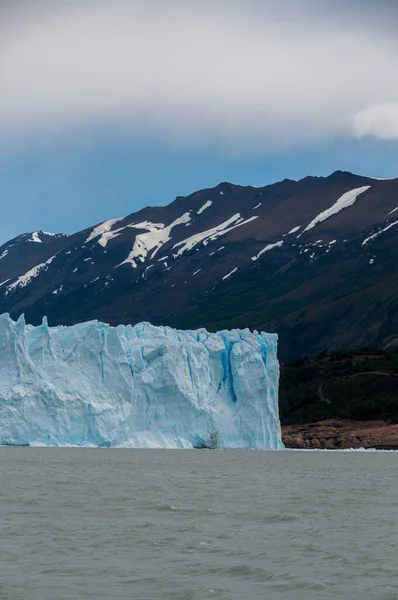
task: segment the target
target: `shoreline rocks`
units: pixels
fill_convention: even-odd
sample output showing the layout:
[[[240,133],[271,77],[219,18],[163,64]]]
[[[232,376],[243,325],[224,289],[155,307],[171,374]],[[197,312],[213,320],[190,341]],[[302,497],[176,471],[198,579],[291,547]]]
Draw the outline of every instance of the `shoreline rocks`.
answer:
[[[331,419],[314,423],[282,426],[282,438],[286,448],[293,449],[361,449],[398,450],[398,425],[384,421],[370,421],[366,422],[340,419]]]

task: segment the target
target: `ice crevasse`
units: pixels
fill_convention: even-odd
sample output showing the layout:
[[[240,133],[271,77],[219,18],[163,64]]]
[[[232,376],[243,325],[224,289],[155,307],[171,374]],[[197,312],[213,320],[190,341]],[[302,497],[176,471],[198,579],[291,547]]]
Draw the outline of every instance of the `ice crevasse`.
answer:
[[[283,447],[278,410],[279,365],[277,358],[277,335],[243,330],[224,331],[214,334],[202,329],[195,331],[180,331],[165,327],[155,327],[148,323],[114,327],[95,321],[70,326],[48,327],[45,317],[41,326],[26,325],[23,315],[16,323],[6,313],[0,316],[0,445],[27,445],[165,448],[233,448],[278,449]]]

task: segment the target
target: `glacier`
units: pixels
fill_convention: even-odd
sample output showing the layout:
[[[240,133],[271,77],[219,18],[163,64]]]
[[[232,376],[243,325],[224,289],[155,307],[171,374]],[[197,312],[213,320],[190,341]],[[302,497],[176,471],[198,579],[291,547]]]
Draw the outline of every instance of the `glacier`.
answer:
[[[0,445],[49,446],[166,448],[283,449],[278,408],[279,365],[277,357],[277,335],[240,330],[224,331],[214,334],[202,329],[195,331],[181,331],[166,327],[156,327],[148,323],[113,327],[97,321],[92,321],[70,326],[49,327],[45,317],[41,326],[26,325],[23,315],[15,323],[7,313],[0,316]]]

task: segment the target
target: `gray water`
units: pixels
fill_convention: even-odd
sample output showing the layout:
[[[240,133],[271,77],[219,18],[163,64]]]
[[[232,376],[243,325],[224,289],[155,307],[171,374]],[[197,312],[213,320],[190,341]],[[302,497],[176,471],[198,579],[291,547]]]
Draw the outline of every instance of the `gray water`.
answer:
[[[85,599],[174,600],[373,599],[398,600],[398,453],[335,453],[220,451],[164,451],[3,448],[0,452],[0,598],[8,600],[70,600]]]

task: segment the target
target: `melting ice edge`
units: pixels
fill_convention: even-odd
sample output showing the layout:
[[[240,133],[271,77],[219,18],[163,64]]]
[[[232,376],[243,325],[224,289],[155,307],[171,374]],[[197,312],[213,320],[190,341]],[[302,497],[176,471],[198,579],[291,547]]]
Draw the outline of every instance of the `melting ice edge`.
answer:
[[[0,445],[90,446],[150,448],[222,448],[283,449],[278,409],[279,364],[277,357],[277,335],[240,330],[222,331],[214,334],[202,329],[195,331],[180,331],[165,327],[155,327],[148,323],[114,327],[96,321],[92,321],[68,327],[48,327],[46,318],[38,328],[26,324],[22,316],[16,323],[6,313],[0,316]]]

